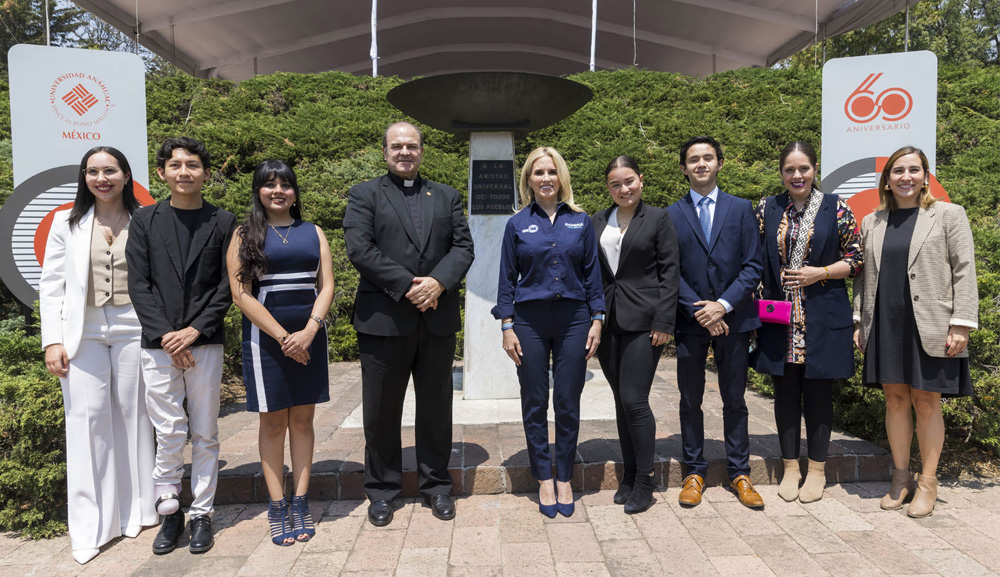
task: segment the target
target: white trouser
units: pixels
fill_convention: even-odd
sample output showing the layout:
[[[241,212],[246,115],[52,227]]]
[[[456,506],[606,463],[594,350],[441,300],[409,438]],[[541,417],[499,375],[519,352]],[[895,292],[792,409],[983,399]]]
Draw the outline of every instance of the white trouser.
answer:
[[[154,525],[159,520],[155,511],[152,476],[154,453],[153,435],[145,404],[140,368],[140,325],[133,306],[86,307],[82,337],[78,352],[70,361],[67,377],[60,379],[65,405],[69,534],[73,550],[95,549],[120,536],[129,528],[134,536],[138,527]]]
[[[182,480],[184,459],[183,453],[189,430],[192,444],[192,462],[191,485],[193,500],[189,512],[190,517],[212,513],[217,483],[219,447],[218,436],[218,421],[223,358],[223,345],[190,346],[196,364],[193,368],[181,369],[173,366],[169,355],[161,349],[142,349],[142,366],[146,389],[146,403],[149,416],[156,433],[157,448],[153,480],[155,484],[180,484]],[[187,415],[183,408],[187,398]]]

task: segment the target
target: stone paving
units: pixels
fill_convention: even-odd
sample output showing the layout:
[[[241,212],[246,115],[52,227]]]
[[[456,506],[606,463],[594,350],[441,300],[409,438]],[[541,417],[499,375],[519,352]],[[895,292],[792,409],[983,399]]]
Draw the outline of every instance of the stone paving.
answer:
[[[943,483],[935,515],[924,520],[911,520],[901,511],[880,511],[878,504],[888,485],[890,458],[879,446],[834,431],[824,500],[806,505],[782,502],[772,484],[781,473],[770,399],[748,392],[752,476],[767,505],[763,511],[748,511],[722,484],[725,478],[721,406],[714,377],[710,374],[705,397],[706,451],[710,464],[705,503],[687,510],[677,504],[681,471],[674,359],[663,359],[649,399],[657,421],[657,476],[660,486],[655,505],[645,513],[630,517],[611,502],[620,460],[615,423],[605,417],[608,407],[586,407],[596,417],[582,422],[574,485],[578,499],[574,517],[549,520],[537,513],[536,484],[528,474],[523,431],[516,418],[497,423],[464,416],[456,421],[450,469],[456,484],[458,518],[440,522],[416,498],[400,499],[393,524],[377,529],[366,521],[362,487],[363,431],[350,421],[360,402],[360,368],[355,362],[331,365],[331,402],[317,407],[315,464],[310,493],[318,534],[311,542],[281,549],[269,542],[257,451],[257,417],[239,403],[224,406],[220,422],[220,480],[214,524],[218,542],[211,552],[197,557],[182,549],[161,557],[150,554],[156,528],[109,543],[98,557],[83,567],[72,561],[67,537],[35,542],[0,534],[0,577],[85,575],[163,577],[179,576],[350,575],[533,576],[728,575],[915,575],[974,576],[1000,573],[1000,480]],[[403,427],[404,495],[416,495],[413,428]],[[592,362],[584,403],[607,404],[609,400],[597,363]],[[502,415],[511,412],[500,407],[487,414]],[[456,414],[467,415],[468,406],[456,407]]]
[[[482,405],[481,401],[461,401],[461,393],[456,391],[455,414],[465,416],[454,424],[452,459],[449,467],[455,483],[455,494],[481,494],[532,492],[538,485],[531,479],[522,425],[518,416],[518,400],[500,402],[511,405],[477,413],[468,407]],[[363,499],[363,430],[355,423],[361,399],[360,365],[356,363],[331,364],[331,402],[316,406],[316,446],[310,494],[313,499]],[[578,490],[617,489],[617,472],[621,458],[611,396],[596,359],[591,361],[583,401],[584,405],[573,486]],[[257,416],[246,412],[242,402],[224,406],[220,424],[220,479],[216,504],[264,502],[267,494],[260,471],[257,443]],[[657,423],[657,438],[655,472],[660,486],[679,486],[683,477],[678,409],[680,396],[676,386],[675,359],[665,358],[660,362],[649,398]],[[827,465],[828,480],[844,482],[888,480],[892,462],[885,449],[834,430]],[[782,470],[771,399],[748,391],[751,478],[756,484],[776,482]],[[723,484],[727,479],[722,427],[722,405],[715,375],[709,372],[704,402],[706,437],[705,455],[709,461],[708,485]],[[403,426],[404,496],[417,496],[413,426]],[[554,438],[550,412],[550,439]],[[587,412],[597,416],[587,419]]]
[[[135,539],[121,539],[107,545],[99,556],[83,567],[72,561],[67,536],[38,543],[0,535],[0,577],[130,576],[134,577],[377,576],[575,577],[580,576],[802,576],[865,577],[895,575],[958,577],[1000,575],[1000,482],[944,482],[934,516],[917,521],[899,511],[880,511],[879,500],[889,484],[880,481],[828,485],[823,500],[807,505],[783,502],[776,494],[776,485],[758,486],[767,504],[763,512],[743,508],[732,493],[718,486],[707,489],[702,505],[689,510],[678,506],[676,487],[657,493],[655,506],[640,515],[629,516],[612,503],[612,490],[579,493],[575,515],[550,520],[538,514],[535,496],[508,494],[459,496],[455,521],[437,521],[426,507],[410,498],[399,504],[392,524],[379,529],[366,522],[366,502],[355,500],[315,501],[312,506],[319,520],[316,537],[308,543],[279,548],[268,541],[265,504],[221,505],[216,514],[217,544],[205,555],[191,555],[184,547],[164,556],[152,556],[150,548],[157,529],[148,528]]]

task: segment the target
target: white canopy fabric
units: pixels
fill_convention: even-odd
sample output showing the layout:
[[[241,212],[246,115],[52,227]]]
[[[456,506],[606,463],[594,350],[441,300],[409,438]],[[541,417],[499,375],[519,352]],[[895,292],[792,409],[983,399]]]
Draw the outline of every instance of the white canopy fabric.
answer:
[[[561,75],[596,69],[641,68],[700,76],[735,68],[771,65],[820,40],[876,22],[902,10],[916,0],[549,0],[544,3],[528,0],[77,0],[76,4],[137,39],[140,43],[194,76],[238,80],[275,71],[306,72],[337,70],[358,74],[396,75],[405,78],[471,71],[511,71]]]

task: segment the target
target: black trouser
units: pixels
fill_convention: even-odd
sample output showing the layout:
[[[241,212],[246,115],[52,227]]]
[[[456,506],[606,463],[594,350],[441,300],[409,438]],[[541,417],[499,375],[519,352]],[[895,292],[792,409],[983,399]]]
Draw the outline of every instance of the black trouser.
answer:
[[[649,393],[663,346],[652,347],[649,331],[635,332],[619,332],[610,320],[605,327],[597,354],[603,372],[611,387],[615,399],[617,425],[626,478],[642,475],[652,475],[655,450],[655,419],[649,404]]]
[[[789,460],[798,459],[800,451],[800,424],[804,412],[806,427],[808,451],[808,459],[819,462],[825,462],[828,452],[833,416],[832,390],[833,379],[809,379],[805,377],[805,364],[786,363],[784,367],[784,376],[772,376],[774,384],[774,412],[782,458]]]
[[[430,333],[421,318],[416,332],[406,336],[384,337],[357,333],[362,371],[363,416],[365,439],[365,491],[370,501],[394,499],[401,492],[402,478],[401,422],[405,394],[409,378],[412,372],[416,405],[415,426],[416,458],[420,493],[424,495],[449,494],[452,488],[452,480],[448,472],[452,440],[452,367],[456,341],[455,335],[440,336]]]

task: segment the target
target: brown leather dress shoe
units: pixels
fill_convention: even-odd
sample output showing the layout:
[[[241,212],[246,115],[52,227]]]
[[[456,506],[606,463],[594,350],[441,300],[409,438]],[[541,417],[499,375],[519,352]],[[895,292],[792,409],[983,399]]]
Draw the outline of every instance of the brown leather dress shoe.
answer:
[[[685,477],[682,490],[679,496],[679,503],[684,506],[694,507],[701,503],[704,486],[704,480],[700,475],[692,474]]]
[[[740,475],[731,481],[730,486],[736,493],[741,503],[748,508],[764,508],[764,502],[762,498],[754,488],[751,481],[747,475]]]

